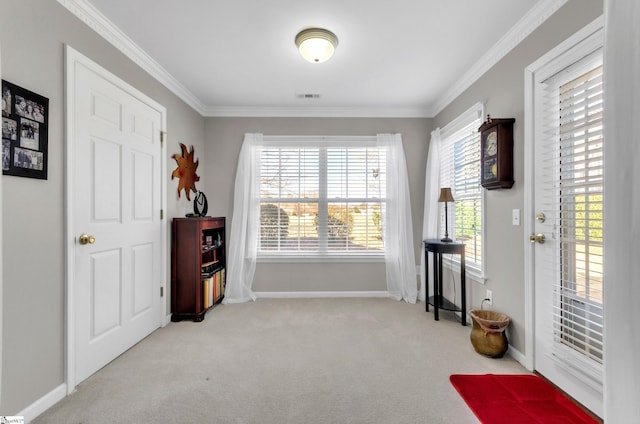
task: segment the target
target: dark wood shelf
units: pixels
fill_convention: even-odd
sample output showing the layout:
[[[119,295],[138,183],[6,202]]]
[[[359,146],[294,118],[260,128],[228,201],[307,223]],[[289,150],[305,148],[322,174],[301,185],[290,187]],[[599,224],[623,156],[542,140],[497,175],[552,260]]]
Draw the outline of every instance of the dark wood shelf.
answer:
[[[198,322],[203,320],[207,311],[220,304],[224,296],[224,290],[226,274],[226,251],[225,217],[194,217],[192,218],[175,218],[172,222],[172,242],[171,291],[172,321],[191,320]]]
[[[442,296],[439,299],[439,309],[442,309],[456,312],[460,312],[463,310],[447,299]],[[434,296],[430,296],[432,297],[429,297],[428,302],[430,305],[435,306],[435,300]]]

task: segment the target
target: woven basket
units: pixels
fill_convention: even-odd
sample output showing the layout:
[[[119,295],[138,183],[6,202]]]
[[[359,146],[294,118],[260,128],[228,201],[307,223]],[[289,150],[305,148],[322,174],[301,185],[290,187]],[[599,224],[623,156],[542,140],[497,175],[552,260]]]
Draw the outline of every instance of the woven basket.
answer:
[[[471,310],[469,313],[477,322],[480,327],[487,333],[493,333],[504,332],[510,322],[510,318],[506,315],[499,312],[487,310]]]
[[[469,313],[472,319],[472,330],[470,334],[470,340],[476,352],[489,357],[496,358],[502,357],[508,348],[508,342],[505,331],[511,319],[506,315],[498,312],[486,310],[471,310]]]

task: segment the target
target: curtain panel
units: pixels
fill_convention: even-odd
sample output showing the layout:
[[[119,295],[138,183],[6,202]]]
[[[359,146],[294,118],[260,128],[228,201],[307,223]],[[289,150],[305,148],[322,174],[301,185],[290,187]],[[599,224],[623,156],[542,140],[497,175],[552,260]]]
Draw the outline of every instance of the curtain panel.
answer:
[[[404,300],[409,303],[415,303],[417,298],[417,282],[415,268],[415,252],[413,246],[413,230],[407,168],[405,155],[400,134],[378,134],[377,139],[378,147],[387,149],[387,200],[383,228],[383,236],[385,247],[385,258],[387,287],[390,296],[398,300]]]
[[[246,302],[256,298],[252,290],[252,283],[255,272],[260,222],[260,159],[263,143],[263,134],[245,134],[238,162],[234,193],[234,206],[231,224],[227,277],[227,281],[223,303],[228,304]]]
[[[438,128],[431,132],[431,138],[429,146],[426,170],[423,224],[422,239],[434,239],[438,238],[438,226],[439,212],[438,208],[439,188],[439,169],[441,145],[442,141],[440,128]],[[433,292],[433,275],[425,276],[425,265],[424,245],[421,243],[420,268],[420,273],[421,281],[419,295],[420,301],[426,301],[426,291],[427,287],[431,287],[430,292]]]

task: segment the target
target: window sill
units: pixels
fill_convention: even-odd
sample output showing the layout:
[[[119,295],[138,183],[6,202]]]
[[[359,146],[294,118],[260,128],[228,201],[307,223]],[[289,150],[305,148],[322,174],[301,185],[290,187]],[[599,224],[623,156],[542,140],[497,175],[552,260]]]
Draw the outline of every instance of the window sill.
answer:
[[[362,262],[377,262],[384,263],[385,259],[384,254],[372,254],[368,255],[356,254],[344,254],[329,255],[298,255],[276,254],[269,255],[267,254],[261,254],[257,256],[256,261],[259,262],[289,263],[293,262],[298,263],[311,263],[322,262],[326,263],[335,262],[351,262],[355,263]]]
[[[466,264],[466,276],[467,280],[471,280],[476,282],[480,284],[485,284],[487,279],[486,275],[484,274],[483,270],[474,265],[470,265]],[[457,273],[461,272],[460,271],[460,263],[459,259],[443,260],[443,267]]]

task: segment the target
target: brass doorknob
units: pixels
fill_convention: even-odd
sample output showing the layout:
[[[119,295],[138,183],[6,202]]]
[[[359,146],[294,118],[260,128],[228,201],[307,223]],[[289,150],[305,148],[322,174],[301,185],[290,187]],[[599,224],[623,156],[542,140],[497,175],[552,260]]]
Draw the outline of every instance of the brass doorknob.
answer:
[[[79,238],[79,242],[81,245],[92,244],[95,242],[95,238],[91,235],[83,234],[81,234]]]
[[[544,234],[540,234],[542,233],[538,234],[532,234],[529,239],[531,243],[537,243],[535,242],[542,244],[545,242],[545,238]]]

